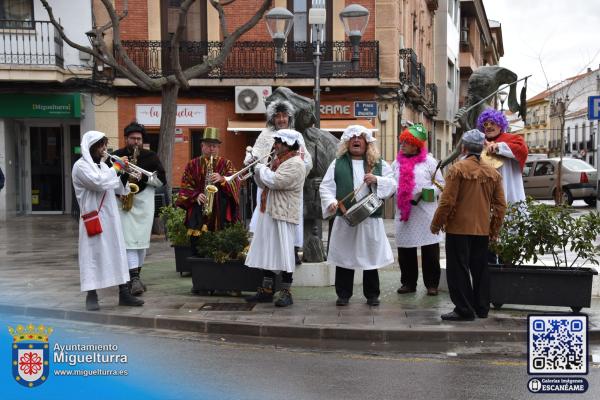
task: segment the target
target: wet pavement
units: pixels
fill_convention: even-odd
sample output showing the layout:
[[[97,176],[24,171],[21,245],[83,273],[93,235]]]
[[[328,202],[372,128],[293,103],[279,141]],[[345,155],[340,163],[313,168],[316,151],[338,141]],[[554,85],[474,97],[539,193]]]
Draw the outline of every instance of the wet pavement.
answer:
[[[158,328],[214,334],[230,334],[269,338],[278,337],[319,340],[332,339],[368,340],[372,342],[409,341],[451,341],[456,342],[525,341],[527,314],[543,312],[569,312],[566,308],[515,306],[491,311],[489,318],[466,322],[443,322],[439,316],[453,308],[447,293],[442,291],[437,297],[427,296],[421,282],[416,294],[397,295],[400,276],[397,263],[380,270],[381,290],[381,306],[375,307],[366,306],[360,285],[355,287],[355,294],[348,307],[335,307],[336,294],[333,287],[293,287],[294,305],[283,309],[276,308],[271,304],[259,304],[249,311],[212,311],[200,310],[205,303],[244,303],[241,297],[198,296],[191,294],[191,277],[175,273],[175,260],[173,251],[163,237],[155,236],[141,276],[149,289],[142,297],[146,303],[143,307],[132,308],[117,306],[117,288],[99,290],[101,311],[87,313],[84,306],[85,294],[80,292],[77,256],[77,221],[68,216],[27,216],[10,219],[0,226],[0,311],[23,315],[92,322],[115,325]],[[583,310],[589,315],[590,341],[600,342],[600,298],[594,298],[592,308]],[[393,220],[385,220],[386,231],[393,247]]]

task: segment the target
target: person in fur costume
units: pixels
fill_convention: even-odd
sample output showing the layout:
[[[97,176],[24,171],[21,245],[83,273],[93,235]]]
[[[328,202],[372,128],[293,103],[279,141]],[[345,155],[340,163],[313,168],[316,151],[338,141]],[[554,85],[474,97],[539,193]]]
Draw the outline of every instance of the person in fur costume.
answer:
[[[263,158],[271,152],[274,144],[274,135],[277,130],[284,129],[294,129],[294,122],[295,108],[289,101],[283,100],[274,100],[268,105],[266,113],[267,127],[261,131],[251,151],[247,153],[244,164],[247,165],[258,159]],[[296,227],[294,246],[295,260],[296,265],[302,264],[298,252],[303,245],[303,207],[300,207],[300,222]],[[299,153],[305,164],[307,176],[312,168],[312,159],[310,154],[307,150],[302,136],[300,136],[300,149]],[[258,215],[258,207],[262,190],[258,187],[256,205],[249,227],[250,232],[255,232]],[[304,202],[302,197],[301,204]],[[265,157],[264,163],[267,162]]]
[[[436,171],[437,161],[427,150],[427,142],[428,132],[422,124],[415,124],[404,130],[399,136],[400,149],[392,166],[395,178],[398,183],[396,216],[395,220],[396,236],[396,243],[398,250],[398,258],[401,274],[401,286],[396,292],[400,294],[416,292],[418,273],[417,247],[421,247],[423,279],[428,295],[433,296],[437,295],[440,276],[440,249],[439,242],[443,240],[443,234],[432,234],[429,228],[437,206],[437,198],[441,190],[433,183],[434,175],[437,182],[443,187],[444,181],[440,170]]]

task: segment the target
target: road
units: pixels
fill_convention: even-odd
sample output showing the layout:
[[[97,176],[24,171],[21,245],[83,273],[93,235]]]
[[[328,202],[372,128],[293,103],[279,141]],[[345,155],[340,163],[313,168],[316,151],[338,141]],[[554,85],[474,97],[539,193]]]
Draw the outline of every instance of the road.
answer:
[[[354,351],[317,348],[306,342],[300,347],[279,341],[274,343],[232,342],[229,338],[205,336],[191,333],[125,328],[47,319],[25,320],[20,316],[0,315],[0,323],[4,326],[31,322],[54,327],[50,340],[51,347],[79,344],[109,344],[119,346],[114,353],[127,354],[127,364],[70,365],[53,361],[50,378],[44,384],[34,389],[24,388],[10,379],[10,337],[5,327],[0,335],[2,340],[0,380],[4,398],[34,399],[65,398],[65,392],[72,398],[99,399],[184,399],[330,399],[528,399],[539,395],[530,394],[527,389],[526,358],[519,356],[492,354],[482,355],[479,348],[433,351],[422,343],[400,351],[384,351],[371,348],[370,343],[357,343]],[[110,377],[55,376],[57,370],[82,369],[127,370],[128,376]],[[577,399],[590,399],[600,386],[600,365],[591,363],[588,378],[590,390]]]

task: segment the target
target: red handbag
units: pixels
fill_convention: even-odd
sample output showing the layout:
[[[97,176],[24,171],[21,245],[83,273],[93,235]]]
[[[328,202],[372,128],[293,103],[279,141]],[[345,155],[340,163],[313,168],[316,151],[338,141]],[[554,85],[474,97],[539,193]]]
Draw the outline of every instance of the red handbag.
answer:
[[[100,220],[99,213],[102,207],[106,192],[105,192],[102,198],[100,205],[98,209],[83,215],[81,217],[83,220],[88,236],[91,237],[102,233],[102,228]]]

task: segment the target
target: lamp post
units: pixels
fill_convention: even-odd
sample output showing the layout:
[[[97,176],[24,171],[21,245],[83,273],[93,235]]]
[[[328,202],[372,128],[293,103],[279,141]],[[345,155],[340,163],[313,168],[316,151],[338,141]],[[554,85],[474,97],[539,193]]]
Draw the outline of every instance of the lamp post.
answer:
[[[358,69],[360,52],[359,44],[369,19],[369,11],[363,6],[356,4],[351,4],[340,12],[339,17],[352,46],[352,57],[350,62],[335,62],[335,66],[341,69],[348,63],[354,70]],[[276,48],[275,57],[277,75],[285,74],[287,69],[294,68],[294,64],[304,64],[291,62],[284,65],[282,50],[288,35],[292,27],[294,15],[284,7],[274,7],[265,16],[268,31],[274,42]],[[315,122],[316,128],[320,128],[320,69],[322,64],[321,57],[321,46],[323,41],[326,21],[326,10],[322,8],[310,8],[309,13],[309,23],[312,27],[310,41],[316,47],[313,53],[314,75]],[[313,38],[313,31],[317,34]]]

